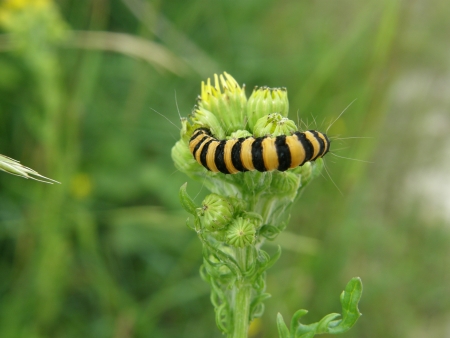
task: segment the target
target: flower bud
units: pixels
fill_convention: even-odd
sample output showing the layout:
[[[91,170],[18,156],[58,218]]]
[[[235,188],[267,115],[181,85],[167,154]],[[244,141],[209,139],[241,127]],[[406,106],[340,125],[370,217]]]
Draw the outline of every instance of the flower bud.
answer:
[[[279,195],[283,195],[296,194],[297,190],[301,187],[301,175],[296,174],[291,171],[281,172],[274,175],[272,179],[271,188],[273,192]]]
[[[244,86],[241,88],[234,78],[225,72],[219,76],[215,73],[214,78],[214,86],[212,86],[209,78],[206,83],[202,82],[201,94],[198,103],[199,107],[207,110],[215,114],[218,119],[222,124],[222,129],[229,130],[243,129],[245,122],[245,116],[247,100],[245,93]]]
[[[314,164],[311,163],[313,162],[307,162],[301,166],[294,168],[291,172],[301,175],[301,186],[306,186],[309,182],[313,177],[313,170]]]
[[[198,164],[190,152],[187,144],[183,140],[179,140],[173,147],[171,151],[171,155],[174,162],[176,168],[182,172],[186,173],[186,174],[190,175],[198,173],[200,174],[204,172],[204,170],[202,166]]]
[[[324,166],[322,157],[312,162],[308,162],[303,165],[303,166],[295,168],[293,171],[294,172],[301,175],[301,186],[305,186],[313,179],[319,176],[321,173]]]
[[[245,130],[238,130],[234,132],[228,138],[228,139],[232,139],[245,138],[252,136],[252,135],[249,131]]]
[[[191,136],[194,130],[194,126],[193,126],[189,123],[188,119],[183,117],[181,120],[180,138],[187,144],[188,144]]]
[[[253,244],[255,241],[255,233],[256,235],[255,225],[248,219],[240,217],[233,221],[233,222],[229,227],[226,232],[226,239],[227,243],[235,247],[243,248],[244,247]]]
[[[254,130],[256,122],[262,117],[274,113],[278,113],[284,117],[287,117],[289,108],[287,93],[286,88],[280,88],[256,87],[248,101],[247,108],[247,112],[248,122],[250,130]]]
[[[212,134],[219,139],[225,139],[225,132],[221,125],[217,116],[210,111],[202,107],[198,107],[192,114],[191,118],[194,123],[207,128],[211,130]]]
[[[324,163],[323,158],[319,158],[312,163],[312,168],[311,179],[313,179],[321,175],[322,169],[323,171]]]
[[[202,207],[199,212],[199,214],[201,217],[204,228],[209,231],[214,231],[219,230],[225,227],[231,220],[233,216],[234,210],[233,206],[224,198],[215,194],[211,194],[206,197],[202,203]]]
[[[278,113],[274,113],[262,117],[257,121],[253,129],[255,137],[259,137],[269,135],[274,136],[285,135],[289,135],[296,131],[297,127],[293,121],[289,119],[284,117]]]

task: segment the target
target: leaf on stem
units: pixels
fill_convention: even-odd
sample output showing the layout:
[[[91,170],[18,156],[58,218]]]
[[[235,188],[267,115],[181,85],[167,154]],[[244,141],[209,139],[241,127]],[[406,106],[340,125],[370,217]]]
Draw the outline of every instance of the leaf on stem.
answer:
[[[334,320],[341,315],[340,314],[334,313],[329,314],[322,318],[319,322],[305,325],[299,322],[300,318],[308,313],[308,311],[302,309],[297,311],[293,316],[291,323],[290,333],[285,324],[282,316],[278,313],[277,321],[278,329],[280,338],[311,338],[318,334],[328,333],[329,334],[337,334],[346,332],[353,326],[361,315],[358,308],[358,304],[362,294],[362,283],[360,277],[355,277],[350,280],[340,297],[342,309],[342,319],[338,320]]]
[[[362,294],[362,282],[359,277],[355,277],[348,283],[345,289],[341,294],[340,298],[342,309],[342,319],[331,324],[328,332],[333,334],[346,332],[353,326],[361,315],[358,308],[358,304]]]
[[[277,319],[277,324],[279,336],[281,338],[290,338],[290,334],[288,329],[281,314],[279,313],[278,312]]]
[[[188,194],[187,191],[187,182],[180,187],[179,196],[182,205],[185,210],[189,213],[195,216],[196,216],[196,205]]]

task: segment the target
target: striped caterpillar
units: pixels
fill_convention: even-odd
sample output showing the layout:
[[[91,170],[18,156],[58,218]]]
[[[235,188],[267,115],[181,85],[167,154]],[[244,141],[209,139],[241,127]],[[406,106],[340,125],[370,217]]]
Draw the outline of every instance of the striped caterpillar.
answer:
[[[198,128],[194,132],[189,142],[189,148],[196,161],[210,171],[215,172],[220,172],[226,174],[235,174],[240,172],[257,170],[261,172],[274,170],[283,171],[300,166],[309,161],[313,161],[324,156],[329,151],[330,145],[330,141],[326,135],[317,131],[313,130],[302,132],[295,132],[290,136],[282,135],[275,137],[266,136],[257,138],[251,137],[227,140],[218,140],[213,137],[209,129],[205,128]]]

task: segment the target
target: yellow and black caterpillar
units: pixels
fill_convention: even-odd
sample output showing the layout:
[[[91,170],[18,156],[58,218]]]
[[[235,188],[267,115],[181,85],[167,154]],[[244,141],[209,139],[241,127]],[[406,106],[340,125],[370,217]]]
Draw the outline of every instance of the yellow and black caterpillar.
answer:
[[[317,131],[313,130],[302,132],[296,132],[289,136],[282,135],[275,137],[251,137],[226,140],[218,140],[213,137],[209,129],[205,128],[198,128],[194,132],[189,142],[189,148],[196,161],[207,169],[213,172],[220,172],[226,174],[235,174],[240,172],[257,170],[261,172],[274,170],[283,171],[300,166],[309,161],[313,161],[324,156],[329,151],[330,145],[330,141],[326,135]]]

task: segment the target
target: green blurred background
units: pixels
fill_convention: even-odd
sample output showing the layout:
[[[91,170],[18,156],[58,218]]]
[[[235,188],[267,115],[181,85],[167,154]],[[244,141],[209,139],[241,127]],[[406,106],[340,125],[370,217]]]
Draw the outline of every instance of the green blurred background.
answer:
[[[291,118],[323,131],[353,99],[357,99],[329,131],[330,136],[369,138],[337,141],[332,144],[336,155],[372,162],[359,162],[328,155],[325,163],[341,194],[326,174],[313,182],[296,205],[287,231],[275,242],[283,247],[283,256],[267,275],[269,298],[263,318],[252,323],[251,337],[276,337],[276,313],[280,311],[287,320],[300,307],[311,311],[303,321],[312,322],[331,312],[340,312],[339,295],[350,277],[361,276],[365,287],[360,309],[363,315],[354,328],[341,337],[450,337],[450,185],[449,144],[450,116],[450,6],[447,0],[236,1],[50,0],[9,0],[0,4],[0,22],[3,32],[0,38],[0,152],[63,184],[47,185],[0,173],[0,337],[222,337],[215,325],[208,285],[200,279],[201,246],[195,234],[184,225],[187,216],[178,203],[178,189],[188,178],[175,170],[169,153],[180,131],[153,111],[152,107],[179,126],[178,106],[182,116],[188,116],[200,91],[200,81],[226,70],[247,87],[248,96],[255,85],[288,87]],[[199,203],[206,192],[201,183],[189,181],[189,190]]]

